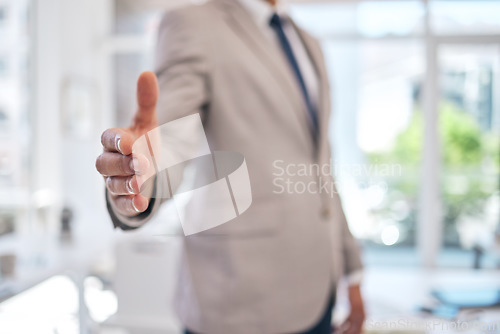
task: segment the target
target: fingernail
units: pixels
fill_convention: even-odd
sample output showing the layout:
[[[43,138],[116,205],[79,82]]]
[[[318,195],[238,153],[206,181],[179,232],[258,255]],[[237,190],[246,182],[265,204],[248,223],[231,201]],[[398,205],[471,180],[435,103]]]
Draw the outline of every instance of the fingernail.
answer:
[[[115,140],[115,147],[118,152],[122,153],[120,146],[121,139],[120,135],[116,135]]]
[[[138,207],[136,207],[134,202],[134,198],[132,198],[132,201],[131,201],[133,209],[137,212],[140,213],[141,211],[136,208]]]
[[[132,183],[133,178],[129,178],[128,182],[126,183],[128,192],[131,194],[135,194],[134,189]]]
[[[139,160],[135,157],[134,156],[130,162],[130,166],[131,170],[132,170],[137,173],[139,168]]]

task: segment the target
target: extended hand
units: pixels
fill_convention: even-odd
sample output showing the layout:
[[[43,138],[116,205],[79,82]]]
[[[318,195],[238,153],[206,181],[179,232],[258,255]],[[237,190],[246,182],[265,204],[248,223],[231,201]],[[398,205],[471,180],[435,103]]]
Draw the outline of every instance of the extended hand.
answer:
[[[96,159],[96,167],[99,173],[105,177],[107,188],[118,212],[128,216],[134,216],[147,209],[149,202],[149,198],[139,193],[138,176],[149,168],[149,161],[143,156],[132,156],[132,147],[135,140],[150,130],[158,126],[156,111],[156,106],[159,90],[155,74],[151,72],[144,72],[139,76],[137,84],[137,94],[138,108],[131,126],[127,128],[111,128],[103,132],[101,139],[103,147],[103,153]]]

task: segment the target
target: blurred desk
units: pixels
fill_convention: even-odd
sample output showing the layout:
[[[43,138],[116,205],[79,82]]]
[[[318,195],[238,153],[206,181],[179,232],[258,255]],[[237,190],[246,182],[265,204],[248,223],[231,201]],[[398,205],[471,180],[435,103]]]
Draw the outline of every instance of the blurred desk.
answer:
[[[367,320],[365,326],[367,333],[391,332],[392,333],[409,331],[427,333],[439,332],[484,333],[500,333],[500,308],[476,309],[462,309],[455,319],[443,319],[418,311],[418,307],[432,303],[433,299],[430,294],[433,289],[446,287],[467,288],[479,287],[486,288],[500,288],[500,270],[440,269],[429,270],[412,268],[379,267],[366,269],[366,275],[363,288],[365,296],[367,309]],[[478,325],[491,327],[481,329]]]

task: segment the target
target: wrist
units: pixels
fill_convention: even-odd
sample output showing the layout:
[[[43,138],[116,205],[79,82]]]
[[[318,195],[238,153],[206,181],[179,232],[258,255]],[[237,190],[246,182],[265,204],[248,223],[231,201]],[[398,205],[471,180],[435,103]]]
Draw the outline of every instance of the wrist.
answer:
[[[355,284],[357,285],[352,285],[348,287],[348,296],[351,306],[363,306],[363,302],[361,294],[361,289],[359,284]]]

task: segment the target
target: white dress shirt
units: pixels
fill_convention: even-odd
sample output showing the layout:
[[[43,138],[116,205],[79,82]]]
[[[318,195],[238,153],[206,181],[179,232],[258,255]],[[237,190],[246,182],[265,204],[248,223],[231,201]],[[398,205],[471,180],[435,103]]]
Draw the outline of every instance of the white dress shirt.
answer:
[[[278,37],[276,33],[270,25],[270,21],[273,14],[276,13],[282,18],[284,32],[289,41],[303,78],[312,104],[316,108],[319,102],[320,88],[319,79],[312,61],[309,56],[308,52],[296,30],[291,23],[284,4],[280,2],[274,7],[264,0],[238,0],[242,5],[250,14],[257,25],[266,36],[281,48],[282,48]],[[363,276],[362,270],[358,270],[347,275],[346,280],[349,285],[356,285],[361,283]]]

